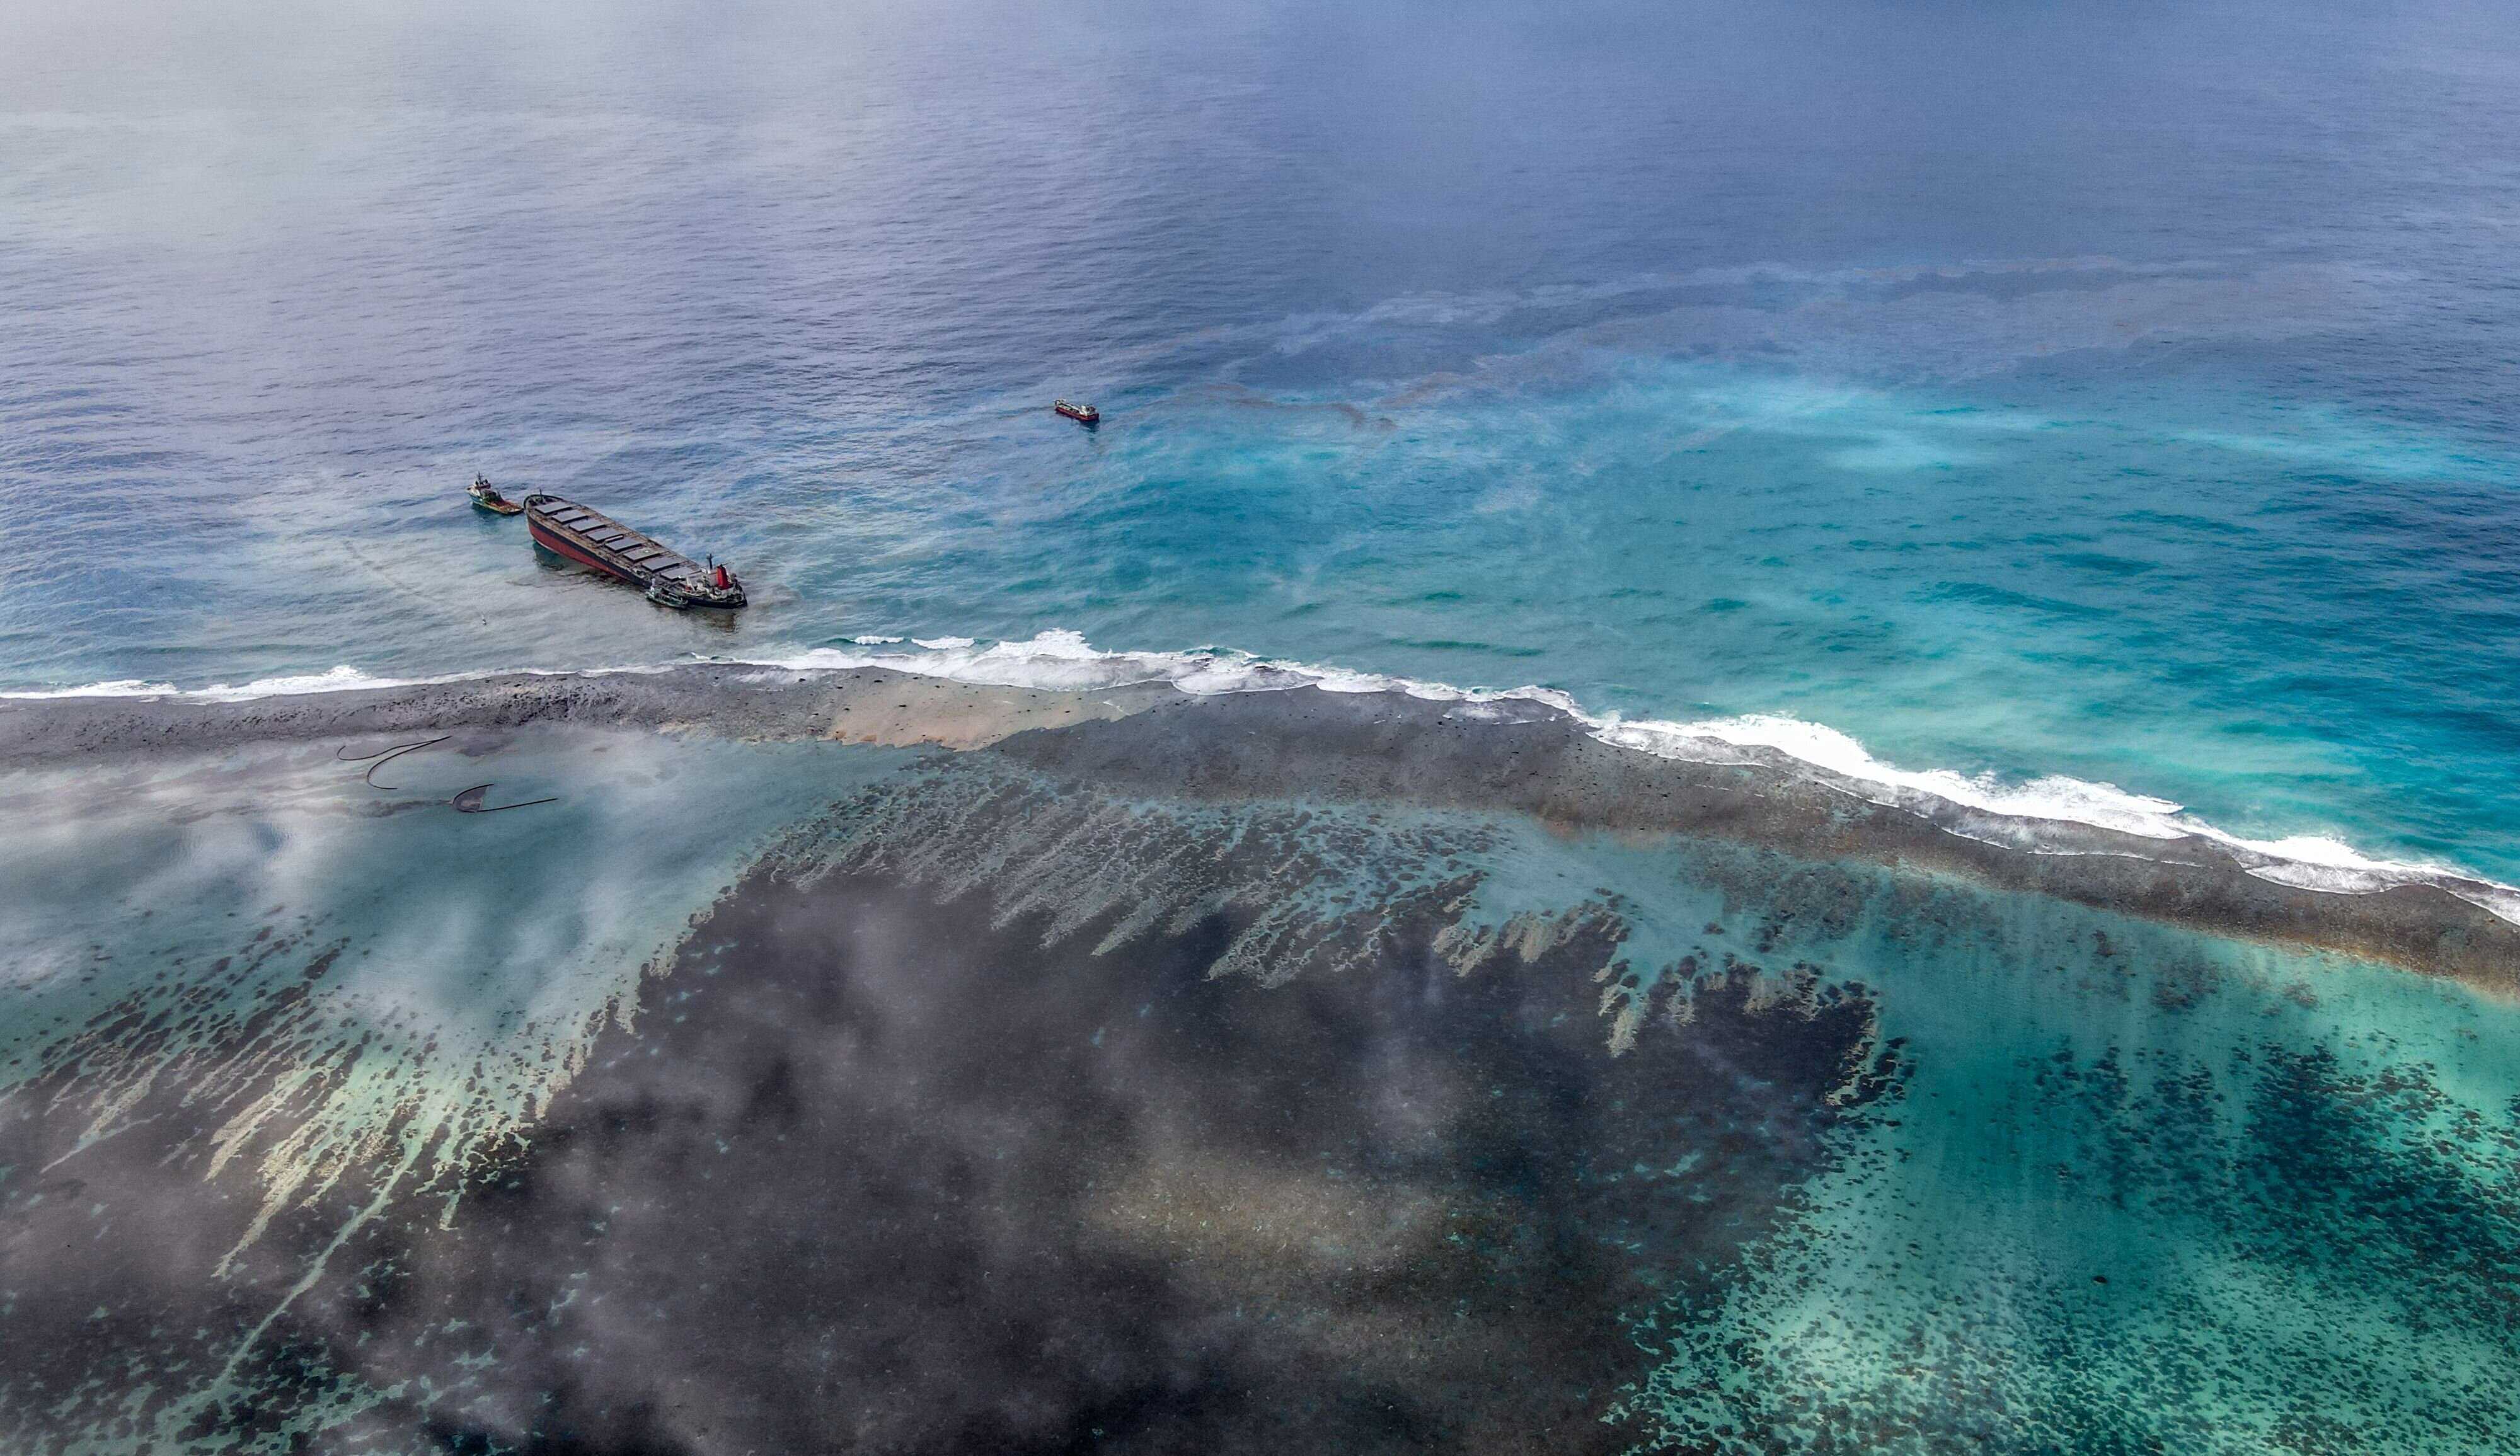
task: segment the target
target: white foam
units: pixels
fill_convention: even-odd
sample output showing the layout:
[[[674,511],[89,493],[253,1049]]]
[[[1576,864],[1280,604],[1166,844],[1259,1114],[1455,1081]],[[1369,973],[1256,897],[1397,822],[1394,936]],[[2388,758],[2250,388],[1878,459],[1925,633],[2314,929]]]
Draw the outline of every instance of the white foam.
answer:
[[[2176,839],[2197,831],[2175,819],[2182,807],[2173,802],[2065,776],[2052,776],[2007,786],[1990,775],[1968,777],[1950,770],[1903,771],[1879,762],[1853,737],[1825,726],[1775,715],[1754,715],[1694,723],[1597,721],[1597,738],[1662,757],[1699,762],[1776,764],[1779,758],[1824,771],[1875,802],[1906,808],[1915,796],[2006,816],[2078,822],[2156,839]]]
[[[2410,884],[2431,884],[2508,922],[2520,925],[2520,889],[2481,879],[2448,866],[2373,859],[2331,837],[2249,840],[2191,816],[2176,802],[2058,774],[2015,784],[1948,770],[1906,771],[1881,762],[1853,737],[1827,726],[1778,715],[1749,715],[1683,724],[1590,714],[1562,691],[1532,685],[1505,689],[1469,688],[1395,676],[1272,659],[1212,647],[1167,652],[1104,651],[1074,631],[1049,630],[1028,640],[986,643],[956,636],[913,640],[912,650],[854,651],[825,646],[779,657],[696,659],[793,671],[837,671],[877,668],[977,684],[1080,692],[1159,684],[1195,696],[1314,687],[1343,693],[1397,692],[1424,700],[1481,705],[1523,700],[1563,712],[1602,742],[1663,758],[1700,763],[1755,765],[1796,773],[1871,802],[1912,812],[1956,834],[2048,853],[2090,853],[2084,844],[2041,844],[2042,825],[2085,825],[2156,841],[2198,838],[2220,845],[2251,874],[2273,883],[2326,893],[2363,895]],[[192,689],[129,681],[0,694],[9,698],[143,697],[219,701],[480,680],[510,673],[482,672],[419,679],[382,679],[343,665],[325,673]],[[674,664],[586,670],[577,676],[669,672]],[[852,647],[898,647],[899,638],[859,637]]]
[[[243,701],[265,697],[290,696],[410,685],[417,680],[378,679],[350,666],[340,665],[319,674],[266,678],[238,686],[218,684],[184,696],[218,701]]]
[[[495,678],[522,676],[559,678],[662,674],[674,671],[677,663],[576,669],[493,669],[413,678],[377,677],[343,664],[318,674],[291,675],[254,680],[243,684],[217,684],[196,689],[135,680],[112,681],[68,687],[0,691],[0,699],[52,700],[107,698],[238,702],[279,697],[476,682]]]
[[[854,652],[826,647],[774,658],[729,659],[755,665],[804,671],[878,668],[979,684],[1060,690],[1093,690],[1159,683],[1195,696],[1309,687],[1347,693],[1394,692],[1433,701],[1480,702],[1518,699],[1542,702],[1581,716],[1572,699],[1552,689],[1525,686],[1502,691],[1463,688],[1401,677],[1272,659],[1216,647],[1157,652],[1106,651],[1095,648],[1076,631],[1049,630],[1028,640],[980,644],[962,637],[915,640],[921,651]]]
[[[236,702],[270,697],[411,685],[422,683],[452,682],[482,675],[470,674],[421,680],[378,678],[343,664],[319,674],[273,677],[236,685],[222,684],[185,690],[169,684],[126,680],[63,688],[0,691],[0,699],[129,698]]]
[[[68,687],[0,691],[0,699],[35,700],[84,698],[147,698],[180,696],[180,691],[171,684],[154,684],[139,680],[116,680]]]
[[[2331,837],[2306,836],[2253,841],[2187,815],[2179,803],[2062,775],[2006,785],[1992,775],[1966,776],[1950,770],[1903,771],[1879,762],[1853,737],[1824,726],[1765,714],[1688,724],[1602,721],[1594,734],[1604,741],[1669,758],[1711,763],[1753,763],[1781,768],[1780,759],[1820,772],[1822,780],[1871,801],[1932,816],[1946,805],[2014,819],[2087,825],[2154,840],[2200,838],[2222,845],[2253,877],[2321,893],[2363,895],[2410,884],[2432,884],[2511,923],[2520,924],[2520,890],[2476,878],[2450,866],[2375,860]]]

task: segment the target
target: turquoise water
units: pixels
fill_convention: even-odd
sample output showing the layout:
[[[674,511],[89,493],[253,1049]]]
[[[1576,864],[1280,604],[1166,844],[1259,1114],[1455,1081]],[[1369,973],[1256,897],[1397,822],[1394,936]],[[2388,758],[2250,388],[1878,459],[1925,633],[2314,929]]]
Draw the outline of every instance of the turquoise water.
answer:
[[[2510,1129],[2516,1098],[2509,1007],[2370,967],[2247,949],[1953,888],[1874,898],[1844,934],[1788,944],[1879,992],[1882,1032],[1913,1066],[1898,1106],[1846,1138],[1831,1170],[1798,1190],[1798,1220],[1754,1256],[1755,1277],[1639,1316],[1636,1339],[1667,1356],[1620,1407],[1674,1442],[1750,1451],[1771,1432],[1795,1450],[2084,1450],[2498,1449],[2512,1427],[2510,1323],[2495,1285],[2520,1251],[2502,1210],[2519,1173]]]
[[[0,275],[12,299],[0,456],[8,546],[41,567],[0,606],[0,681],[27,689],[127,680],[196,686],[352,667],[379,676],[782,653],[870,636],[1024,640],[1056,628],[1124,652],[1205,646],[1474,685],[1546,684],[1633,717],[1792,713],[1847,732],[1901,769],[2083,777],[2180,802],[2237,834],[2339,837],[2369,853],[2518,876],[2499,783],[2519,737],[2509,563],[2520,539],[2504,238],[2511,26],[2448,4],[2379,20],[2222,4],[2118,22],[1784,4],[1742,12],[1595,9],[1578,22],[1486,12],[1436,43],[1397,21],[1268,8],[1160,22],[1123,5],[1073,27],[979,5],[925,22],[779,8],[722,26],[663,5],[598,25],[482,14],[322,22],[225,68],[196,64],[255,26],[155,12],[127,45],[107,20],[45,12],[15,19]],[[474,472],[578,495],[745,572],[758,605],[734,623],[678,618],[551,570],[452,493]],[[1047,415],[1051,395],[1099,395],[1109,422],[1091,436]]]

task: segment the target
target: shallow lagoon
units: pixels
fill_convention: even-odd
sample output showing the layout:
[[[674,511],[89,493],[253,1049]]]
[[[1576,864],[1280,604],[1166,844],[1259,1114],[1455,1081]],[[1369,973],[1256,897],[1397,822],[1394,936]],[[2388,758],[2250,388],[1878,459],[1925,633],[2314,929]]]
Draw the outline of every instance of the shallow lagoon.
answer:
[[[1062,727],[967,751],[565,726],[472,728],[363,772],[398,735],[11,771],[13,888],[8,1122],[12,1442],[37,1449],[732,1450],[831,1441],[846,1448],[1766,1449],[2492,1449],[2508,1424],[2515,1158],[2511,1007],[2452,983],[2327,954],[2244,944],[1939,875],[1412,802],[1183,791],[1177,763],[1089,784],[1034,767],[1047,737],[1116,732],[1126,722]],[[490,803],[560,801],[484,817],[444,801],[487,779]],[[111,896],[127,909],[105,936],[66,908]]]

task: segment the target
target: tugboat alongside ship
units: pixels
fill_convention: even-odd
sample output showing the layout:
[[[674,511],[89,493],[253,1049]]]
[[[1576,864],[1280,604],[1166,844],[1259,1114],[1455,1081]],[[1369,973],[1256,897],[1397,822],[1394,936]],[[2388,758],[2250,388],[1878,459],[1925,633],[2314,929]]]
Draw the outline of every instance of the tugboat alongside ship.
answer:
[[[589,507],[547,493],[528,494],[520,506],[498,497],[485,480],[477,480],[472,492],[476,506],[502,513],[523,512],[533,545],[558,556],[640,588],[652,601],[676,609],[698,607],[731,609],[743,607],[748,602],[741,580],[722,564],[701,565]]]
[[[492,486],[485,476],[477,473],[475,480],[467,490],[475,508],[499,515],[514,515],[521,512],[523,507],[505,497]]]

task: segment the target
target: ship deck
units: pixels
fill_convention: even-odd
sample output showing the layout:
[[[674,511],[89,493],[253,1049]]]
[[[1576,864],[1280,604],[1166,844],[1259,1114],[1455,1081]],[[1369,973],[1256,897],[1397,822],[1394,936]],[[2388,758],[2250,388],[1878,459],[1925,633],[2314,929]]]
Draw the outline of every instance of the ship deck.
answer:
[[[593,509],[568,502],[555,500],[544,505],[531,505],[531,518],[544,521],[642,571],[671,579],[702,579],[703,567],[640,532],[627,527]]]

